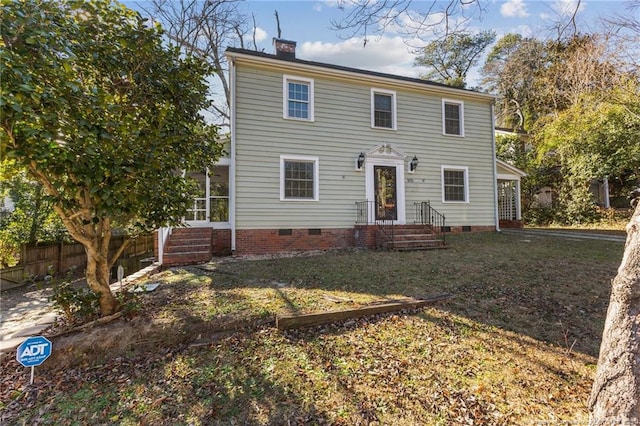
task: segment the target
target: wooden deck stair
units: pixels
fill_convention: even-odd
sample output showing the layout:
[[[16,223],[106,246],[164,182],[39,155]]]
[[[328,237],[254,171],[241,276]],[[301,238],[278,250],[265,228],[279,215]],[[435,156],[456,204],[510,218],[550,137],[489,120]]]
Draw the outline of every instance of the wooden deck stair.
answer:
[[[212,258],[212,228],[174,228],[166,244],[163,257],[163,266],[167,267],[172,266],[189,265],[207,262]]]
[[[377,231],[377,236],[378,246],[384,249],[402,251],[423,250],[427,250],[445,248],[444,241],[429,226],[423,225],[395,225],[391,227],[382,228]]]

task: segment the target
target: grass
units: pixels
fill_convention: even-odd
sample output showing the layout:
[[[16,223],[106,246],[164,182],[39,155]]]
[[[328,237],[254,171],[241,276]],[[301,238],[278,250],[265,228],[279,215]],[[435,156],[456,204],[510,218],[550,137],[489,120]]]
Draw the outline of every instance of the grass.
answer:
[[[486,233],[451,236],[448,250],[421,252],[336,252],[312,256],[233,261],[222,259],[205,270],[193,267],[169,270],[151,278],[162,283],[157,291],[146,295],[144,314],[130,322],[116,322],[81,336],[71,336],[53,341],[58,354],[41,366],[47,373],[39,377],[40,389],[36,396],[19,393],[29,375],[12,360],[3,359],[2,370],[15,368],[13,388],[3,392],[0,407],[11,413],[11,421],[44,424],[345,424],[396,424],[403,425],[587,423],[586,401],[590,391],[608,301],[610,282],[622,257],[623,243]],[[385,315],[283,333],[263,323],[278,313],[300,313],[356,307],[387,298],[428,295],[449,292],[455,297],[428,309]],[[230,333],[216,333],[232,323],[243,329]]]

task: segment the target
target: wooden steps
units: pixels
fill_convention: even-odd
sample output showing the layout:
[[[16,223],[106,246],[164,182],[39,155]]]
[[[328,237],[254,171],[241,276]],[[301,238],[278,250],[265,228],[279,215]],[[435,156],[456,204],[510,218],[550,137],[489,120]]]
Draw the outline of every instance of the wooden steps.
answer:
[[[198,264],[210,261],[212,254],[212,228],[174,228],[166,244],[163,256],[163,266],[166,267]]]

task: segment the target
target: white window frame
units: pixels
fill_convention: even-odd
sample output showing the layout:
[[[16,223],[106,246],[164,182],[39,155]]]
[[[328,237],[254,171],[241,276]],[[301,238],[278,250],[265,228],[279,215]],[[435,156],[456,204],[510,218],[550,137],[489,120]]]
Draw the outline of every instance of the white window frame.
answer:
[[[389,90],[376,88],[371,88],[371,95],[370,99],[371,105],[371,128],[377,129],[388,130],[397,130],[397,124],[396,91]],[[375,95],[377,94],[391,96],[392,120],[392,127],[380,127],[375,125]]]
[[[280,155],[280,201],[293,202],[300,202],[319,201],[319,158],[313,156],[291,155]],[[314,162],[314,198],[285,198],[285,161],[291,161]]]
[[[443,135],[449,136],[460,137],[464,137],[465,133],[464,122],[464,102],[456,100],[442,98],[442,129]],[[446,119],[445,106],[446,104],[455,105],[459,105],[460,121],[460,133],[458,134],[446,133]]]
[[[441,165],[441,180],[442,202],[445,203],[455,203],[462,204],[469,203],[469,176],[468,167],[464,166],[455,166]],[[464,201],[456,200],[445,200],[445,171],[462,171],[464,174]]]
[[[283,118],[288,120],[305,121],[314,122],[314,80],[310,78],[288,75],[283,75]],[[288,86],[290,82],[307,84],[309,87],[309,99],[308,103],[309,107],[308,111],[309,113],[309,117],[305,118],[289,116],[289,93]]]

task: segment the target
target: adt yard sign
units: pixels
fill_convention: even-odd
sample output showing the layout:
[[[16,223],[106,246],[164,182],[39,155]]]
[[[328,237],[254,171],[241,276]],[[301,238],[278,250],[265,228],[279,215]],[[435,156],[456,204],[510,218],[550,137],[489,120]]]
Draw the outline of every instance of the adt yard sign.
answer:
[[[49,340],[42,336],[35,336],[27,339],[18,347],[16,357],[18,362],[20,362],[24,367],[29,367],[41,365],[51,354],[52,344]]]
[[[31,378],[30,383],[33,384],[34,378],[34,367],[40,365],[51,355],[52,345],[51,341],[42,336],[35,336],[27,339],[17,348],[16,360],[26,367],[31,367]]]

